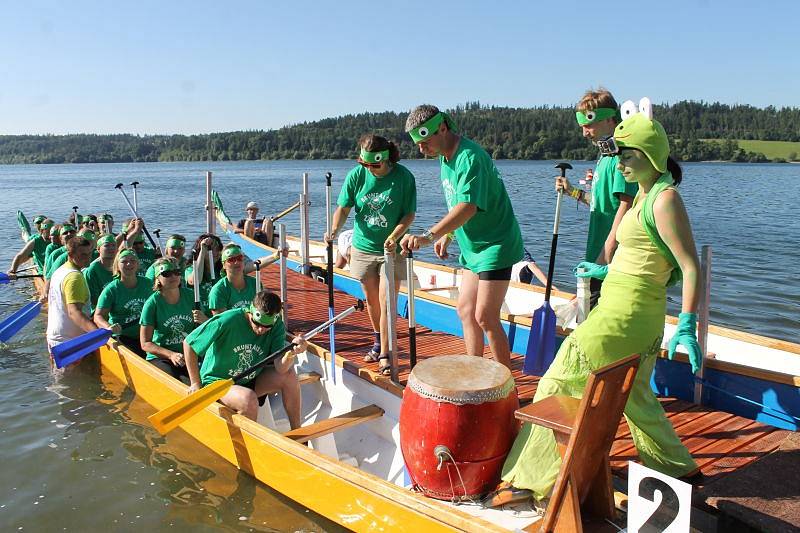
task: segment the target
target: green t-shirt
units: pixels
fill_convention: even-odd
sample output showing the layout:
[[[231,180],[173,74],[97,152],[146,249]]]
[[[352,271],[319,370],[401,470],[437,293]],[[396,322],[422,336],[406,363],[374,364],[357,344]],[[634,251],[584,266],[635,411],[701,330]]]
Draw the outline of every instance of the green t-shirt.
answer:
[[[617,168],[618,156],[614,156],[601,156],[596,166],[592,182],[592,188],[589,225],[586,248],[586,261],[592,262],[596,261],[612,228],[619,204],[618,194],[625,194],[633,198],[638,193],[638,184],[626,182],[621,172]]]
[[[521,232],[508,195],[499,172],[488,153],[472,140],[461,137],[458,148],[451,160],[440,157],[441,167],[441,180],[448,209],[452,210],[458,203],[469,203],[478,206],[475,215],[454,232],[461,252],[459,262],[465,267],[475,273],[511,267],[515,263],[522,259],[523,251]]]
[[[50,257],[49,262],[47,269],[45,273],[45,279],[51,279],[53,274],[57,269],[68,261],[68,255],[66,247],[62,247],[54,252]]]
[[[355,208],[353,246],[359,250],[367,253],[384,255],[383,243],[404,216],[416,212],[416,188],[414,176],[407,168],[397,163],[386,176],[377,177],[360,165],[348,172],[336,203],[342,207]]]
[[[100,295],[103,290],[114,278],[112,271],[105,269],[98,258],[90,264],[82,273],[86,281],[90,291],[92,309],[96,308],[97,302]]]
[[[102,290],[97,303],[97,308],[109,310],[109,321],[110,325],[121,324],[130,324],[122,330],[120,335],[139,340],[139,324],[142,308],[153,292],[152,285],[146,278],[137,276],[137,285],[133,288],[127,288],[119,278],[114,279]]]
[[[273,328],[266,334],[259,336],[252,329],[244,309],[232,309],[213,317],[195,330],[185,339],[203,361],[200,371],[202,384],[206,385],[215,381],[229,378],[263,360],[269,355],[282,348],[286,343],[285,327],[282,321],[278,320]],[[245,384],[257,377],[261,370],[258,370],[239,380],[237,384]]]
[[[35,265],[39,273],[44,273],[45,260],[47,247],[50,243],[49,240],[45,240],[40,234],[36,234],[30,239],[35,242],[32,252],[32,257]]]
[[[201,307],[205,315],[210,315],[209,300],[210,291],[220,278],[218,276],[212,280],[208,279],[207,275],[204,271],[204,279],[200,286],[200,293]],[[187,278],[193,273],[193,266],[189,264],[184,271],[184,282],[192,292],[194,287],[188,286]]]
[[[145,247],[141,253],[136,253],[140,263],[139,267],[139,271],[144,272],[153,264],[156,259],[156,252],[151,248]]]
[[[241,291],[237,290],[229,280],[225,277],[221,278],[212,288],[209,294],[208,304],[209,310],[224,310],[248,307],[255,297],[256,291],[256,281],[254,277],[248,276],[244,276],[245,286]]]
[[[183,339],[197,326],[192,318],[193,302],[193,294],[191,290],[181,288],[179,301],[174,305],[167,303],[159,292],[154,292],[143,305],[141,313],[140,325],[154,326],[153,342],[159,346],[183,354]],[[159,359],[157,355],[148,353],[147,360]]]

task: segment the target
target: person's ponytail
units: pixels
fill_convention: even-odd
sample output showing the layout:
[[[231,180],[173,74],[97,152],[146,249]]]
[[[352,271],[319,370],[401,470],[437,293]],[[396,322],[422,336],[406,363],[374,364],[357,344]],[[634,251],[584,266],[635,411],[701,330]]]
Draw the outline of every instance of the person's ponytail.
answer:
[[[669,156],[667,162],[667,169],[671,174],[674,181],[674,185],[679,185],[682,180],[682,170],[680,166],[675,159],[672,158],[672,156]]]

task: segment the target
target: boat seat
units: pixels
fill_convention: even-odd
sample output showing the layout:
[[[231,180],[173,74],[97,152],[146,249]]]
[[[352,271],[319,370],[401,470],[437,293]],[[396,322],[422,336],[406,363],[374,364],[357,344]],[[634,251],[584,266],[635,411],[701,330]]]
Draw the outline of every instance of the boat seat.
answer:
[[[545,532],[560,531],[582,531],[582,510],[594,519],[613,519],[615,511],[609,459],[610,450],[635,378],[640,359],[639,355],[633,355],[593,372],[589,375],[582,400],[566,396],[551,396],[515,411],[515,417],[522,421],[543,426],[553,430],[562,459],[562,464],[555,483],[545,515],[540,523],[535,524],[535,528]]]
[[[301,443],[305,443],[312,439],[316,439],[325,435],[381,417],[384,413],[383,409],[373,404],[350,412],[283,433],[284,436]]]

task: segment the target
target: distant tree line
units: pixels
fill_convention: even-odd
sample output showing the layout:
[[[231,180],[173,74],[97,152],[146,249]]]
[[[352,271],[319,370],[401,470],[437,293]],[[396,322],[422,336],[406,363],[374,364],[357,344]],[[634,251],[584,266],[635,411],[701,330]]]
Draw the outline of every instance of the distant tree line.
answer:
[[[281,159],[347,159],[356,157],[356,140],[365,132],[375,132],[397,143],[404,158],[420,158],[421,154],[404,131],[405,113],[381,112],[345,116],[298,124],[267,131],[243,131],[197,135],[93,135],[89,134],[0,136],[0,164],[186,161],[262,160]],[[753,106],[683,101],[673,105],[655,106],[654,112],[671,136],[673,155],[684,161],[712,160],[761,162],[767,160],[764,155],[740,149],[735,139],[800,141],[800,108],[758,108]],[[565,159],[592,160],[598,153],[582,136],[571,107],[552,107],[518,108],[483,106],[477,101],[450,110],[459,130],[485,147],[494,158],[536,160]]]

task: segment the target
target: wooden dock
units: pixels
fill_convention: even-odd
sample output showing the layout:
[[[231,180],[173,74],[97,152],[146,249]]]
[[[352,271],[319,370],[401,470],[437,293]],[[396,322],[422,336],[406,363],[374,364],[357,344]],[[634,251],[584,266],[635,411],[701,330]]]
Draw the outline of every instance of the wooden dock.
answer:
[[[661,403],[679,436],[699,465],[703,476],[695,482],[695,504],[703,508],[708,500],[716,508],[715,484],[777,450],[793,433],[728,413],[673,398],[660,398]],[[401,397],[410,372],[410,363],[408,353],[408,326],[406,320],[398,317],[399,370],[400,384],[392,382],[388,377],[377,374],[378,364],[363,362],[363,356],[373,344],[372,328],[365,311],[351,315],[336,325],[335,340],[337,365]],[[296,333],[301,333],[328,319],[327,298],[327,285],[295,272],[289,272],[287,277],[289,330]],[[416,325],[417,361],[439,355],[464,353],[464,344],[461,338]],[[623,482],[627,477],[627,462],[638,458],[627,424],[623,419],[618,429],[611,453],[611,464],[614,475]],[[512,354],[513,373],[522,403],[532,400],[539,378],[522,374],[523,355]],[[262,272],[263,287],[278,291],[279,274],[277,266],[273,265]],[[355,303],[355,298],[343,292],[335,291],[335,312],[339,313]],[[312,342],[325,350],[330,350],[328,335],[320,334]],[[765,479],[763,483],[783,483],[777,479]],[[777,478],[797,474],[787,473],[776,473]]]

